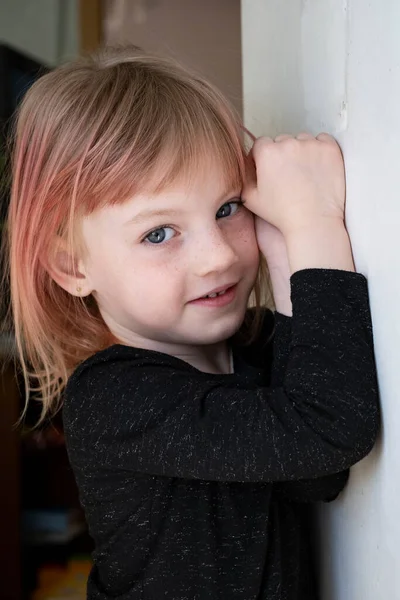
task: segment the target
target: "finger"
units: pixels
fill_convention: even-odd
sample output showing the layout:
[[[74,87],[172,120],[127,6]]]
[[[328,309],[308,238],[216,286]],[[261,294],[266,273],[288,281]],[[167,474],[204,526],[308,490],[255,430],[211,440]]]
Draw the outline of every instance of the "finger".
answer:
[[[250,208],[252,204],[256,201],[258,193],[256,182],[247,180],[244,185],[242,189],[241,195],[241,199],[246,208]]]
[[[325,133],[321,133],[315,138],[319,141],[324,143],[328,145],[333,149],[340,152],[343,157],[343,155],[342,150],[339,144],[335,138],[329,134]]]
[[[327,143],[329,143],[337,145],[337,144],[336,140],[329,134],[324,132],[319,134],[316,137],[317,140]]]
[[[255,147],[269,145],[273,144],[274,142],[273,138],[266,136],[262,136],[258,138],[255,140],[253,147]]]
[[[274,141],[278,143],[286,140],[294,138],[292,137],[294,136],[287,134],[282,134],[278,136],[277,136]]]
[[[272,138],[263,136],[256,139],[250,152],[250,157],[252,155],[256,168],[258,160],[261,156],[267,147],[274,145],[274,141]]]
[[[245,176],[244,187],[252,186],[256,186],[257,178],[256,165],[253,154],[253,149],[251,149],[246,158],[245,163]]]
[[[307,132],[302,132],[298,134],[297,137],[298,140],[304,140],[315,139],[313,135]]]
[[[249,153],[245,162],[245,175],[242,189],[241,194],[241,198],[244,204],[253,198],[254,198],[257,193],[257,175],[256,164],[253,153],[254,149],[254,144]]]

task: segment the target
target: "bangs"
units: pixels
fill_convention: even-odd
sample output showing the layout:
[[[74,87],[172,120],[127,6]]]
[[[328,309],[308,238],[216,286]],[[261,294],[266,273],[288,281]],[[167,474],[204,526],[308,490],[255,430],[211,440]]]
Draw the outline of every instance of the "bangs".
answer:
[[[75,181],[75,186],[78,212],[87,214],[106,205],[122,203],[139,193],[158,193],[179,181],[189,182],[201,169],[206,172],[210,162],[219,168],[228,188],[242,188],[246,170],[246,151],[239,119],[225,99],[211,86],[201,80],[181,81],[163,76],[146,78],[138,96],[138,85],[127,72],[126,86],[122,86],[119,78],[119,90],[125,90],[108,107],[101,123],[97,112],[98,129],[91,145],[87,148]],[[117,65],[123,70],[124,65]]]
[[[178,181],[188,185],[201,172],[206,178],[211,166],[219,170],[226,189],[241,189],[244,181],[245,167],[245,155],[241,148],[235,148],[237,141],[226,137],[222,131],[213,132],[211,128],[207,130],[199,128],[197,123],[187,123],[188,127],[187,136],[174,137],[173,135],[155,160],[153,169],[149,171],[149,177],[142,180],[138,187],[133,186],[135,190],[141,189],[151,193],[158,193],[174,184]]]

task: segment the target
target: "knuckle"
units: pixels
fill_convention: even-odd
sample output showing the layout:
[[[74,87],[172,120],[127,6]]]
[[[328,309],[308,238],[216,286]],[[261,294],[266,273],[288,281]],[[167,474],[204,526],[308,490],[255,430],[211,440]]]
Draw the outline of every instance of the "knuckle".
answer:
[[[333,145],[337,145],[337,143],[334,137],[329,134],[325,132],[322,132],[316,136],[316,139],[319,141],[325,142]]]
[[[265,137],[260,137],[254,142],[253,149],[253,154],[255,158],[262,155],[267,152],[271,145],[271,138]]]
[[[284,151],[289,153],[296,152],[300,146],[301,142],[295,138],[289,137],[291,138],[287,138],[280,143],[282,144],[280,144]]]

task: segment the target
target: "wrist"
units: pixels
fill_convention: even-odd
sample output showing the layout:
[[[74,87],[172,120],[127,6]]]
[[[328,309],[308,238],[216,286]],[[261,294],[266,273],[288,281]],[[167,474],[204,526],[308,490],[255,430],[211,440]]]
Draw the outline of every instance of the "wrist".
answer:
[[[338,218],[326,218],[316,220],[305,225],[294,228],[285,234],[285,239],[287,247],[291,273],[308,268],[314,268],[337,269],[351,271],[355,271],[350,241],[346,228],[342,219]]]
[[[288,317],[292,316],[291,287],[290,280],[291,272],[288,264],[283,268],[279,268],[269,267],[269,273],[275,306],[275,310],[279,313]]]
[[[325,216],[322,215],[318,216],[305,217],[301,219],[297,219],[295,223],[291,222],[280,228],[285,238],[285,242],[289,238],[305,233],[309,234],[310,232],[325,231],[337,231],[342,228],[346,230],[343,217],[333,216]]]

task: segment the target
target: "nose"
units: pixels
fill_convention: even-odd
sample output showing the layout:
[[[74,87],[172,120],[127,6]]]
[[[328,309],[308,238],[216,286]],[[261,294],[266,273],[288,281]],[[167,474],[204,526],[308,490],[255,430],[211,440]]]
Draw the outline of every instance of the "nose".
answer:
[[[194,274],[201,277],[214,273],[227,271],[233,265],[238,262],[239,258],[223,231],[217,225],[205,234],[203,231],[193,249],[192,261]]]

